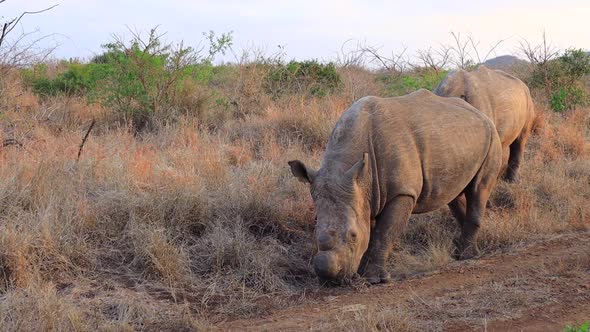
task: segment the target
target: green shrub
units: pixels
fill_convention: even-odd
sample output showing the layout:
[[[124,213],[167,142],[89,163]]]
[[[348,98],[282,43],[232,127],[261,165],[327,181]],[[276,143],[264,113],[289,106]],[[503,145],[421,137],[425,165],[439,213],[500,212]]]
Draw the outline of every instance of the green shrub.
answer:
[[[180,43],[176,45],[162,43],[161,36],[157,33],[156,29],[152,29],[144,42],[137,34],[128,45],[120,40],[104,45],[106,51],[103,56],[95,60],[106,62],[114,68],[108,78],[108,84],[104,84],[100,94],[105,103],[126,115],[130,116],[135,129],[140,131],[149,123],[153,115],[167,110],[176,100],[185,80],[192,79],[206,83],[211,79],[213,71],[211,62],[216,54],[225,52],[231,45],[231,33],[223,34],[217,39],[212,31],[205,35],[210,43],[208,56],[202,57],[199,52]]]
[[[533,69],[531,76],[527,79],[527,83],[531,88],[544,90],[549,99],[551,107],[555,111],[560,112],[572,109],[576,107],[588,104],[588,98],[587,89],[583,80],[586,75],[590,74],[590,55],[581,50],[569,49],[562,55],[556,59],[536,65]]]
[[[569,110],[574,108],[578,106],[583,106],[587,105],[588,101],[588,95],[586,91],[582,88],[578,86],[574,85],[572,86],[559,87],[556,91],[554,91],[550,97],[550,104],[552,109],[557,112],[561,112]]]
[[[191,62],[191,48],[180,48],[171,53],[168,45],[162,45],[153,29],[149,36],[149,40],[145,43],[137,38],[132,41],[130,46],[119,41],[104,45],[110,55],[107,59],[113,67],[113,71],[109,79],[108,85],[102,92],[107,104],[122,112],[132,114],[138,113],[145,114],[157,112],[164,102],[168,100],[173,92],[176,84],[184,79],[186,75],[186,68],[180,65],[183,61]]]
[[[24,69],[20,71],[20,73],[24,83],[30,86],[36,80],[42,77],[46,77],[47,75],[48,66],[44,63],[38,63],[40,64],[36,64],[30,68]]]
[[[433,70],[418,70],[411,73],[400,75],[394,75],[384,74],[379,76],[378,79],[384,86],[383,96],[392,97],[404,95],[423,88],[432,91],[442,80],[447,73],[446,71],[441,71],[437,72]]]
[[[578,80],[587,75],[590,74],[590,55],[587,53],[579,49],[570,49],[565,51],[565,52],[559,59],[563,65],[566,77],[565,78],[571,83]]]
[[[341,85],[341,79],[333,63],[324,64],[320,63],[316,60],[300,61],[292,61],[286,64],[280,62],[271,66],[265,84],[265,88],[270,95],[275,99],[286,94],[305,94],[313,96],[323,96],[335,92]]]
[[[588,332],[590,331],[590,327],[589,323],[585,323],[579,326],[579,327],[568,325],[566,327],[563,331],[566,332]]]
[[[180,112],[187,111],[176,109],[178,105],[186,102],[187,98],[181,100],[181,96],[190,85],[184,83],[192,80],[192,89],[199,85],[209,85],[219,70],[212,63],[213,57],[219,53],[224,54],[231,45],[232,33],[226,33],[217,38],[212,31],[204,34],[209,42],[208,56],[201,56],[200,52],[184,45],[163,43],[155,28],[149,32],[147,40],[142,40],[138,34],[128,43],[119,40],[103,45],[104,53],[96,56],[88,64],[72,63],[65,63],[66,70],[52,77],[48,75],[47,65],[38,65],[22,71],[23,80],[38,94],[43,96],[66,95],[85,95],[90,100],[111,107],[126,119],[130,120],[137,132],[151,122],[154,114],[161,114],[163,118],[170,119],[170,111]],[[207,98],[202,93],[194,96],[201,102]]]
[[[66,71],[59,73],[55,78],[49,78],[47,74],[47,66],[43,64],[37,65],[30,69],[24,70],[22,74],[25,82],[29,84],[37,94],[44,96],[54,96],[60,94],[71,96],[74,95],[83,95],[93,90],[101,80],[103,80],[109,76],[112,70],[111,66],[107,64],[90,64],[68,63]]]

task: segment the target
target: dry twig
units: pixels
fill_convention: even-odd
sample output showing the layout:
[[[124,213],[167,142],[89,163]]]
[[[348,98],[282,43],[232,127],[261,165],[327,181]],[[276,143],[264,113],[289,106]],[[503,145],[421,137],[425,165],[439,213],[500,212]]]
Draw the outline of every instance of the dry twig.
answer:
[[[90,133],[94,126],[97,120],[93,119],[82,141],[79,148],[79,152],[78,153],[76,162],[78,162],[80,158],[83,148],[88,138]]]

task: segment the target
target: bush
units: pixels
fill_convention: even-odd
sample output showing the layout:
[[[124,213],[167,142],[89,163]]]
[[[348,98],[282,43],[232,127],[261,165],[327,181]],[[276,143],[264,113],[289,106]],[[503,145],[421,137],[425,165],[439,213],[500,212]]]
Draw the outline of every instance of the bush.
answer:
[[[125,115],[130,115],[134,128],[139,131],[146,125],[151,115],[158,112],[174,98],[180,83],[189,76],[191,67],[197,61],[197,57],[193,49],[179,44],[173,49],[173,45],[163,45],[154,28],[150,33],[147,42],[136,36],[128,46],[123,41],[117,41],[104,45],[107,51],[104,58],[114,68],[107,84],[104,85],[100,94],[106,104]]]
[[[550,104],[552,109],[557,112],[561,112],[565,111],[570,110],[578,106],[584,106],[587,104],[588,96],[587,92],[582,88],[578,86],[574,85],[575,86],[567,86],[558,88],[550,97]]]
[[[273,65],[270,70],[266,79],[266,90],[275,99],[285,94],[304,94],[314,96],[324,96],[337,90],[341,85],[341,79],[334,63],[323,64],[315,60],[309,60],[304,62],[292,61],[286,64],[280,63]]]
[[[23,71],[23,77],[32,87],[34,92],[43,96],[54,96],[60,94],[71,96],[81,96],[95,89],[99,82],[103,80],[109,76],[112,70],[111,66],[107,64],[87,64],[71,63],[67,65],[67,70],[59,74],[54,78],[47,78],[47,66],[42,64],[27,70]]]
[[[589,323],[584,323],[578,327],[569,325],[564,329],[564,332],[586,332],[590,331],[590,327]]]
[[[422,88],[432,91],[442,80],[447,73],[447,71],[421,70],[417,70],[413,72],[401,75],[394,75],[394,76],[387,74],[380,75],[378,79],[381,81],[384,86],[384,96],[391,97],[399,96],[407,94]]]
[[[560,112],[568,110],[588,104],[588,96],[583,78],[590,73],[590,55],[583,51],[578,49],[568,49],[562,55],[556,59],[543,63],[537,64],[534,68],[527,82],[532,88],[543,89],[549,99],[551,107],[554,111]]]
[[[23,80],[38,94],[44,96],[66,95],[71,96],[87,96],[90,101],[95,101],[112,108],[126,119],[131,121],[136,132],[142,130],[151,122],[153,115],[167,112],[183,102],[180,95],[186,90],[188,80],[199,85],[206,85],[210,83],[217,71],[211,62],[216,54],[225,52],[231,45],[231,33],[226,33],[217,38],[213,32],[204,34],[209,42],[209,55],[201,56],[200,51],[184,46],[182,42],[176,45],[163,43],[161,36],[152,28],[146,41],[137,33],[129,43],[118,40],[102,46],[106,49],[104,53],[94,57],[89,64],[66,63],[66,70],[52,77],[48,76],[48,67],[43,64],[22,71]],[[208,99],[199,94],[199,100]],[[163,118],[169,118],[169,114],[163,114]],[[177,109],[179,113],[185,109]]]
[[[217,39],[212,31],[205,35],[209,41],[209,56],[201,57],[200,52],[190,47],[186,47],[182,42],[176,45],[162,43],[161,35],[157,34],[156,29],[152,29],[146,42],[137,34],[128,45],[119,40],[109,44],[104,45],[107,51],[105,55],[97,60],[105,61],[113,66],[112,75],[109,76],[108,84],[104,85],[101,95],[105,103],[125,115],[130,115],[135,131],[140,131],[150,122],[153,115],[165,110],[177,101],[179,92],[183,89],[183,82],[190,79],[207,83],[211,78],[213,70],[211,62],[216,54],[225,52],[231,45],[231,33],[223,34]]]

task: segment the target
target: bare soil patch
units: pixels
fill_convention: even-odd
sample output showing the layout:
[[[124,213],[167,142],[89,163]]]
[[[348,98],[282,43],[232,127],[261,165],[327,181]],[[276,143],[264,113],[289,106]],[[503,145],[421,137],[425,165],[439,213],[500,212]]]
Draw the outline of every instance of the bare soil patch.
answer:
[[[321,289],[313,294],[308,294],[306,301],[302,304],[259,317],[222,322],[215,327],[224,330],[292,331],[299,330],[352,330],[358,328],[373,330],[396,330],[393,326],[406,330],[451,331],[560,331],[566,324],[579,323],[590,320],[590,231],[581,231],[553,236],[506,253],[500,253],[474,260],[451,263],[444,268],[425,276],[416,276],[375,287]]]

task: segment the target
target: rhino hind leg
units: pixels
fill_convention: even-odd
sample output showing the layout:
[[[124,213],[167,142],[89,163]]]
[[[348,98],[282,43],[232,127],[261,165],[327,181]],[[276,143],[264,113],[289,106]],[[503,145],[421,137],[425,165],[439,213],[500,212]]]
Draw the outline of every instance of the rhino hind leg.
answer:
[[[477,191],[469,190],[465,194],[461,195],[449,204],[452,213],[459,223],[461,231],[460,237],[454,240],[455,250],[454,248],[453,257],[458,260],[470,259],[479,255],[479,250],[477,246],[477,233],[480,227],[480,221],[486,209],[486,203],[489,196],[489,190],[485,189],[481,189]]]
[[[507,147],[503,147],[502,152],[502,166],[500,174],[501,175],[504,180],[507,174],[510,152],[510,148],[508,145]]]
[[[407,196],[398,196],[388,202],[381,213],[377,218],[375,225],[371,232],[370,240],[368,249],[364,255],[359,268],[359,274],[365,278],[371,284],[386,283],[390,281],[390,274],[385,270],[385,265],[394,245],[398,240],[405,230],[415,204],[414,198]]]
[[[465,222],[467,205],[466,198],[464,193],[460,195],[448,204],[449,207],[452,214],[455,218],[457,221],[460,227],[462,227]]]
[[[476,242],[476,235],[479,228],[479,217],[482,213],[478,211],[482,208],[476,205],[478,203],[470,201],[473,199],[477,201],[477,197],[470,197],[469,204],[470,209],[468,214],[468,206],[466,194],[462,193],[450,203],[448,205],[452,214],[458,223],[461,230],[461,235],[453,241],[455,247],[452,256],[458,260],[462,260],[472,258],[478,255],[479,253]]]
[[[520,166],[524,153],[526,143],[528,139],[528,134],[522,133],[510,146],[510,151],[508,163],[506,171],[504,174],[504,180],[508,182],[516,182],[518,179],[518,170]]]
[[[455,259],[462,260],[476,257],[479,253],[477,246],[477,234],[480,227],[480,222],[486,210],[487,202],[495,184],[502,165],[502,150],[498,143],[491,149],[481,169],[466,189],[463,194],[459,196],[449,204],[451,211],[457,220],[461,228],[461,233],[459,238],[454,241],[456,247],[453,256]]]

